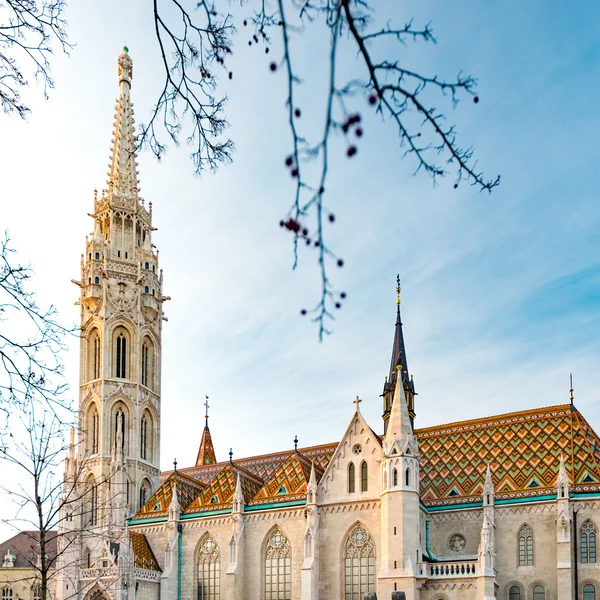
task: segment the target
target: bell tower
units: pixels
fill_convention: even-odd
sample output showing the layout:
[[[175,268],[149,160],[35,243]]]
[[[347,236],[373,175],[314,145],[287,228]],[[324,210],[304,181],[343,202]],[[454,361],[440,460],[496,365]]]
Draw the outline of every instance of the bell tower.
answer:
[[[130,97],[133,66],[127,49],[118,57],[119,92],[113,126],[107,188],[94,194],[92,233],[86,239],[85,252],[81,260],[80,296],[79,300],[81,327],[78,459],[86,461],[85,476],[97,490],[97,500],[88,517],[93,525],[112,527],[114,518],[122,519],[138,509],[158,486],[159,478],[161,387],[161,336],[163,312],[163,277],[159,267],[159,254],[152,242],[152,203],[146,205],[139,188],[133,107]],[[124,490],[116,490],[110,479],[117,472]],[[119,496],[118,502],[111,498],[116,492]]]

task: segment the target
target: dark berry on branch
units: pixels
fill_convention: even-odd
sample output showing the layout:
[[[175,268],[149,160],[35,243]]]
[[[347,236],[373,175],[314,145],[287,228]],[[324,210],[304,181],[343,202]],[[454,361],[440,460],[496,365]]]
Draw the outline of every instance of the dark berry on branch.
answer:
[[[298,176],[299,172],[297,168],[295,168],[291,170],[291,174],[294,178]]]
[[[375,94],[371,94],[368,99],[369,103],[369,104],[374,105],[377,101],[377,95]]]
[[[355,135],[358,137],[362,137],[363,133],[363,132],[362,128],[358,127],[357,127],[355,131]]]
[[[230,80],[231,80],[233,75],[231,71],[230,71],[228,75]]]
[[[347,148],[347,156],[350,157],[354,156],[356,154],[357,150],[356,146],[352,145]]]
[[[308,233],[308,230],[309,229],[305,228],[302,231],[302,233],[305,237]]]
[[[345,262],[341,259],[338,259],[337,262],[337,266],[341,268],[342,266],[343,268],[344,263]]]
[[[458,187],[458,183],[455,183],[453,187],[455,188],[453,189],[457,189]]]
[[[319,190],[319,194],[323,195],[321,194],[323,194],[325,190],[324,187],[320,187]]]
[[[285,224],[285,226],[288,230],[293,231],[296,233],[298,233],[300,226],[298,222],[293,219],[290,218]]]
[[[306,238],[306,244],[309,245],[311,244],[311,240],[310,238]]]
[[[341,292],[340,295],[341,298],[344,299],[346,298],[346,294],[345,292]]]
[[[269,47],[266,47],[265,50],[265,54],[268,54],[269,52]]]
[[[479,97],[477,96],[476,96],[473,98],[473,102],[476,103],[480,102],[479,101]]]
[[[279,21],[278,24],[279,26],[283,26],[283,21]]]
[[[356,115],[352,115],[348,118],[347,123],[350,125],[360,122],[361,118],[360,114],[354,114]]]
[[[272,62],[269,67],[272,72],[275,72],[277,69],[277,64],[274,62]]]
[[[349,128],[349,126],[348,122],[345,122],[342,126],[341,128],[344,133],[347,133]]]
[[[302,314],[303,316],[307,314],[307,313],[306,309],[303,309],[299,312],[301,312],[301,316]]]
[[[285,223],[282,219],[280,222],[280,227],[282,227],[286,224]]]
[[[247,26],[247,20],[244,20],[243,23],[244,26]]]
[[[298,108],[296,108],[294,112],[295,116],[299,118],[301,115],[301,110]]]
[[[212,10],[211,13],[214,17],[215,16],[217,15],[217,12],[214,10]]]
[[[293,163],[293,156],[291,155],[287,157],[285,161],[286,166],[290,167]]]
[[[335,220],[335,216],[332,212],[330,215],[329,213],[328,219],[329,217],[329,221],[333,223]]]
[[[316,246],[314,247],[319,247],[320,245],[320,244],[319,240],[315,240],[314,245]]]
[[[338,309],[342,308],[341,307],[341,303],[340,302],[336,302],[335,304],[335,308]]]
[[[252,45],[252,41],[250,39],[248,42],[249,47],[250,46]]]

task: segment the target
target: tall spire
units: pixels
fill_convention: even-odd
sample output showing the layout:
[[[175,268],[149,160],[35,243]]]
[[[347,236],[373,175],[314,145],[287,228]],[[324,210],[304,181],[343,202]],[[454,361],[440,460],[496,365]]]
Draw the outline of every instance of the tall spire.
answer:
[[[412,423],[409,414],[405,395],[404,386],[400,385],[395,388],[393,399],[384,439],[384,451],[386,455],[391,455],[395,446],[399,455],[403,454],[407,446],[411,448],[413,455],[418,452],[415,441],[412,428]],[[401,366],[399,364],[396,370],[400,370]]]
[[[415,416],[414,405],[414,383],[409,374],[402,325],[400,309],[401,303],[401,287],[399,275],[397,275],[397,284],[396,289],[397,297],[396,301],[397,311],[389,374],[384,385],[383,395],[384,399],[384,410],[383,414],[384,424],[384,429],[387,431],[389,417],[393,398],[397,380],[400,379],[404,388],[407,398],[408,409],[412,424]]]
[[[196,466],[199,466],[212,464],[216,464],[217,461],[208,424],[208,410],[209,406],[208,401],[208,396],[206,396],[206,400],[204,404],[206,412],[205,413],[205,424],[199,449],[196,462]]]
[[[120,199],[119,203],[127,206],[138,202],[138,183],[136,156],[135,123],[130,95],[133,67],[131,58],[128,53],[128,48],[124,47],[123,52],[118,59],[118,71],[120,92],[116,104],[112,144],[107,184],[109,196],[112,196],[111,200]]]

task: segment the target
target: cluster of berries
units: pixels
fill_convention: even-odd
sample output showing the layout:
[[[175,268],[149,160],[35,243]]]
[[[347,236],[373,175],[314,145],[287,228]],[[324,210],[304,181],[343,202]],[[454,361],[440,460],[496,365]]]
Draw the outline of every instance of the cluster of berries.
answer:
[[[343,133],[347,135],[349,132],[353,132],[356,137],[360,138],[363,134],[363,130],[360,125],[361,119],[361,115],[357,113],[358,114],[349,115],[346,120],[341,127]],[[357,153],[357,148],[355,144],[350,144],[346,151],[347,156],[350,158]]]
[[[337,295],[338,299],[335,303],[335,308],[339,310],[342,306],[342,304],[341,300],[344,300],[347,296],[346,292],[343,292],[343,291],[338,294]],[[307,309],[303,308],[300,312],[301,315],[304,316],[308,313]]]

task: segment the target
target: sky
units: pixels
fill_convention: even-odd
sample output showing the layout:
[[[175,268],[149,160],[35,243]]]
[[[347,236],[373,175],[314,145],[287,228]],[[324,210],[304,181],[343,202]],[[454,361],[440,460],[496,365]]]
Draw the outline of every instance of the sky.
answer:
[[[241,27],[236,38],[231,81],[223,77],[231,136],[236,146],[232,164],[196,178],[187,147],[171,148],[160,164],[147,151],[139,157],[142,195],[152,203],[166,296],[162,367],[161,468],[193,465],[202,433],[205,395],[210,397],[210,426],[218,460],[240,457],[292,448],[295,434],[302,447],[339,440],[353,413],[356,394],[362,398],[361,411],[375,431],[382,431],[380,391],[389,368],[396,308],[395,275],[402,277],[402,313],[408,362],[417,390],[417,427],[566,403],[569,399],[569,373],[574,373],[575,403],[594,428],[600,432],[600,204],[596,179],[600,84],[599,4],[594,2],[519,1],[446,3],[431,2],[374,3],[377,13],[401,25],[412,16],[416,25],[431,22],[439,44],[407,44],[397,54],[408,67],[450,78],[462,71],[478,77],[479,104],[466,101],[446,113],[457,125],[462,145],[474,145],[479,164],[489,177],[502,175],[502,183],[491,195],[444,178],[435,186],[400,149],[394,127],[374,116],[362,96],[352,106],[364,115],[364,135],[355,158],[346,159],[344,140],[334,141],[326,203],[337,219],[326,235],[346,265],[331,270],[334,285],[348,294],[332,325],[334,333],[319,344],[317,328],[299,310],[317,303],[319,290],[316,254],[304,251],[294,272],[291,237],[278,226],[293,199],[294,183],[283,163],[292,145],[286,122],[285,76],[269,71],[269,61],[282,55],[279,41],[267,57],[261,48],[247,46],[248,32]],[[69,58],[57,53],[52,62],[56,87],[46,102],[34,83],[26,95],[33,110],[26,122],[0,114],[0,228],[8,229],[22,261],[35,265],[33,286],[41,305],[56,304],[65,323],[77,322],[79,259],[92,226],[93,190],[105,185],[115,101],[118,91],[116,60],[125,42],[135,65],[132,93],[138,123],[147,119],[162,82],[148,2],[108,0],[100,2],[72,2],[67,11],[70,40],[76,44]],[[301,84],[302,126],[311,133],[323,119],[325,47],[316,30],[293,39]],[[72,340],[65,362],[73,399],[78,397],[78,344]],[[362,74],[353,53],[342,61],[341,74]]]

